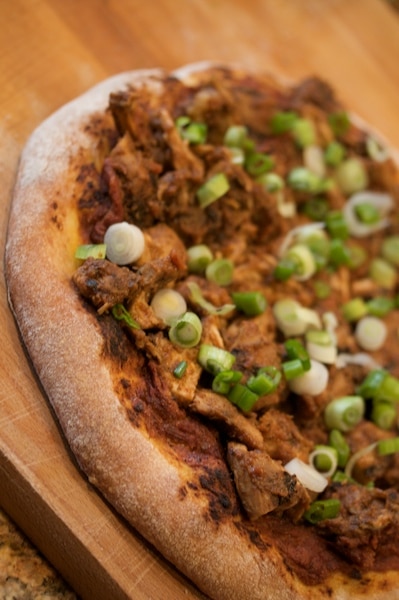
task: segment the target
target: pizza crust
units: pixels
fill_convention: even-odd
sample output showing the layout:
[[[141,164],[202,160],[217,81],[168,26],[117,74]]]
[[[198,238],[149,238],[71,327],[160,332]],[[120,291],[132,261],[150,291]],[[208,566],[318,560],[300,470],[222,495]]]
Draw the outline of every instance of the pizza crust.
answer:
[[[83,471],[109,502],[154,546],[205,593],[217,600],[259,600],[267,598],[282,600],[336,598],[342,600],[399,598],[396,572],[380,575],[372,574],[368,585],[335,577],[321,586],[308,588],[290,573],[277,551],[257,549],[232,521],[214,522],[206,518],[206,497],[180,494],[190,473],[167,457],[148,435],[132,426],[115,392],[112,374],[103,356],[103,341],[95,317],[84,309],[70,281],[75,268],[74,251],[79,242],[77,214],[74,205],[77,187],[75,166],[86,156],[95,153],[94,140],[85,128],[93,114],[107,109],[109,93],[130,85],[138,88],[146,83],[156,94],[163,72],[159,70],[127,72],[110,78],[59,110],[41,125],[31,136],[22,155],[11,210],[6,251],[6,274],[10,304],[35,369],[60,423],[66,438]],[[203,63],[176,72],[179,77],[194,79],[207,65]]]

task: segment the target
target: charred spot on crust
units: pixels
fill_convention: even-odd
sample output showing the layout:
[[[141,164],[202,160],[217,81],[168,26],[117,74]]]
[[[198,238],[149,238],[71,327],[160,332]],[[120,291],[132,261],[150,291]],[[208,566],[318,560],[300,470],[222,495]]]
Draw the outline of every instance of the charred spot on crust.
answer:
[[[231,484],[231,480],[228,473],[221,469],[206,469],[205,473],[199,476],[199,481],[201,488],[207,492],[209,501],[209,513],[213,521],[218,522],[228,514],[237,514],[237,504],[235,500],[235,496]]]

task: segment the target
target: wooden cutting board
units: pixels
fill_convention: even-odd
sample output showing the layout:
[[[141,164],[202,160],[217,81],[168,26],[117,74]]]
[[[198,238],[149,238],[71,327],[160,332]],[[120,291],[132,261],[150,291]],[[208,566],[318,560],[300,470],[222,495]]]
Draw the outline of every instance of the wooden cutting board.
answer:
[[[371,122],[395,145],[399,148],[399,18],[384,0],[162,0],[155,1],[45,0],[14,0],[0,3],[0,103],[1,247],[5,243],[9,205],[20,152],[30,132],[51,112],[105,77],[121,71],[154,66],[173,68],[188,62],[207,59],[239,62],[248,68],[265,70],[294,78],[315,73],[326,77],[333,83],[344,101],[363,117]],[[68,450],[22,347],[7,303],[5,283],[2,276],[0,302],[1,345],[0,366],[0,503],[83,598],[153,600],[202,598],[200,594],[117,516],[82,476]]]

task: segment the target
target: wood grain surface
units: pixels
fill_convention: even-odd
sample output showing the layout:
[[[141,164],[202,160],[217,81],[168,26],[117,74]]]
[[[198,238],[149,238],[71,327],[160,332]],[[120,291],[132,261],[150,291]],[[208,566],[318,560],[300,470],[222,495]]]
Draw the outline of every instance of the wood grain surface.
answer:
[[[20,152],[30,132],[54,110],[104,78],[121,71],[157,66],[172,69],[189,62],[207,59],[238,63],[251,69],[267,71],[294,78],[312,74],[321,75],[333,83],[342,99],[364,118],[373,123],[392,144],[399,147],[399,18],[384,0],[41,0],[0,0],[0,174],[1,246],[3,250],[6,237],[8,212]],[[0,304],[1,342],[0,369],[0,504],[22,528],[83,598],[153,600],[202,598],[199,593],[121,520],[88,484],[75,465],[22,347],[7,303],[5,283],[2,274]]]

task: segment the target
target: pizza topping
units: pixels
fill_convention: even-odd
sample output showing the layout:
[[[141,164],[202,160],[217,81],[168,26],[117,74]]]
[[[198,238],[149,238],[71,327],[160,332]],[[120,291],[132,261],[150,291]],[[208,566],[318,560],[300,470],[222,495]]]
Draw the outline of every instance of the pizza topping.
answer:
[[[299,458],[295,457],[284,466],[285,470],[292,475],[295,475],[305,488],[313,492],[320,493],[324,491],[328,484],[328,479],[318,471],[311,465],[302,461]]]
[[[223,196],[229,189],[229,183],[227,178],[224,173],[217,173],[208,180],[198,189],[196,194],[201,208],[205,208]]]
[[[117,321],[122,321],[127,324],[129,328],[136,329],[140,329],[140,325],[134,320],[130,314],[126,309],[123,304],[117,304],[112,307],[112,314]]]
[[[193,246],[187,249],[187,262],[188,270],[192,273],[204,273],[206,268],[214,258],[211,249],[207,245],[203,244],[198,244],[200,245]]]
[[[202,333],[202,324],[200,318],[194,313],[188,311],[173,321],[169,330],[169,337],[173,344],[186,348],[190,348],[196,346],[200,341]]]
[[[350,234],[356,237],[364,237],[385,228],[389,225],[388,215],[393,207],[393,200],[390,195],[376,192],[364,191],[352,195],[347,201],[343,209],[343,215]]]
[[[106,244],[86,244],[79,246],[76,250],[75,254],[75,258],[79,260],[85,260],[90,257],[95,258],[105,258],[106,254]]]
[[[363,557],[372,564],[376,554],[365,547],[373,540],[374,547],[385,544],[390,526],[399,541],[399,527],[390,493],[399,483],[397,448],[397,340],[398,226],[393,214],[399,197],[397,172],[391,159],[370,143],[370,136],[354,123],[325,83],[313,77],[289,91],[282,91],[259,79],[234,77],[227,71],[214,69],[208,79],[190,87],[175,79],[162,80],[164,91],[158,99],[146,89],[112,95],[110,105],[119,137],[104,163],[100,181],[107,191],[99,195],[101,206],[85,202],[83,223],[93,232],[108,220],[138,224],[146,242],[141,255],[126,267],[90,258],[75,271],[74,283],[106,319],[106,312],[121,305],[142,328],[127,330],[147,369],[188,417],[205,422],[220,445],[244,512],[241,516],[279,531],[274,519],[279,516],[282,535],[289,520],[309,535],[327,537],[328,545],[360,565]],[[387,526],[374,526],[373,519],[383,519]],[[358,514],[361,525],[356,531],[354,514]]]
[[[175,319],[180,317],[187,311],[187,305],[185,299],[179,292],[171,288],[162,288],[156,292],[152,298],[150,305],[156,316],[167,324],[171,324]]]
[[[143,253],[145,244],[143,233],[139,228],[132,224],[125,222],[117,223],[110,226],[105,233],[104,240],[106,247],[107,258],[112,262],[121,265],[128,265],[138,260]]]
[[[308,496],[301,483],[297,473],[291,473],[278,462],[270,458],[267,453],[257,450],[249,450],[242,444],[230,442],[228,446],[228,453],[227,458],[234,475],[234,479],[242,502],[250,518],[254,520],[265,514],[276,510],[282,512],[297,506],[295,512],[297,517],[304,509],[308,502]]]

